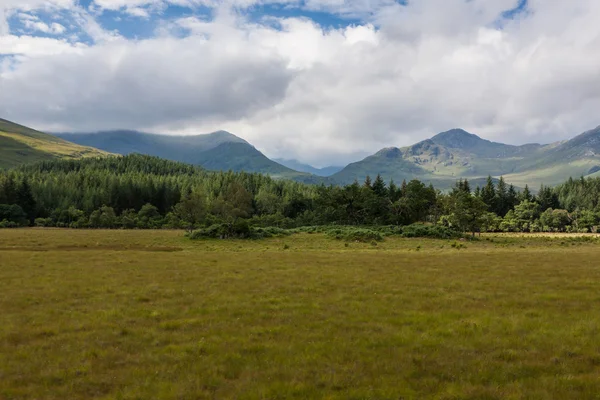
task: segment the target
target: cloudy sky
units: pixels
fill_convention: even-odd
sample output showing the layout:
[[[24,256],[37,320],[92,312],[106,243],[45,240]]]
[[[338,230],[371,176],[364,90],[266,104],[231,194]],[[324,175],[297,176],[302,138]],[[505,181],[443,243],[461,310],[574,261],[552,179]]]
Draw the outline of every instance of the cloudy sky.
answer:
[[[122,128],[164,133],[204,133],[223,128],[246,139],[268,155],[295,158],[318,165],[345,163],[384,147],[406,145],[458,126],[489,139],[510,143],[547,142],[568,138],[600,124],[600,0],[119,0],[0,0],[0,116],[41,130],[58,131],[92,131]]]

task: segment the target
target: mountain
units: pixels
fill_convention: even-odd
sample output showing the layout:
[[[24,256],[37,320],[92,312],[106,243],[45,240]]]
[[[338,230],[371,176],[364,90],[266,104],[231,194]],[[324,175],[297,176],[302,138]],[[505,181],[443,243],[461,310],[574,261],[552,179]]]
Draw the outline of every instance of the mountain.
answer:
[[[310,165],[302,163],[297,160],[291,159],[285,159],[277,158],[273,160],[280,164],[297,171],[304,172],[323,177],[327,177],[332,175],[342,170],[345,167],[339,166],[330,166],[322,168],[316,168]]]
[[[152,134],[133,131],[112,131],[84,134],[65,133],[54,136],[0,119],[0,169],[28,162],[68,157],[75,158],[135,153],[146,154],[202,166],[206,169],[257,172],[308,183],[347,184],[380,174],[387,181],[392,179],[399,184],[403,180],[418,179],[442,189],[450,188],[460,178],[470,179],[472,186],[484,183],[488,174],[497,179],[501,176],[519,188],[528,185],[534,190],[541,185],[556,185],[571,177],[600,176],[600,127],[585,132],[569,140],[544,145],[535,143],[518,146],[489,141],[461,129],[452,129],[407,147],[387,147],[360,161],[352,163],[345,167],[329,167],[320,169],[292,160],[271,160],[246,141],[228,132],[220,131],[204,135],[182,136]]]
[[[198,165],[211,170],[229,170],[264,173],[276,177],[286,178],[309,183],[314,183],[319,180],[310,174],[296,171],[271,160],[246,141],[226,131],[219,131],[207,134],[181,136],[183,135],[166,135],[145,133],[136,131],[120,130],[91,133],[60,133],[56,135],[62,138],[83,145],[95,147],[107,151],[123,155],[133,153],[152,155],[171,160]]]
[[[89,147],[79,145],[45,133],[40,132],[24,126],[2,119],[0,119],[0,168],[10,168],[22,164],[58,158],[73,158],[96,157],[108,156],[108,153]]]
[[[600,127],[584,133],[570,140],[546,145],[536,144],[527,144],[519,146],[509,145],[490,141],[458,128],[441,133],[414,145],[402,148],[386,148],[363,160],[349,165],[331,177],[334,181],[345,184],[357,180],[361,181],[368,175],[373,177],[379,173],[386,180],[392,179],[397,182],[404,180],[419,179],[441,188],[449,188],[460,178],[470,179],[475,185],[489,175],[497,178],[503,175],[507,182],[520,187],[528,185],[535,189],[541,185],[555,185],[571,177],[585,176],[600,171]]]

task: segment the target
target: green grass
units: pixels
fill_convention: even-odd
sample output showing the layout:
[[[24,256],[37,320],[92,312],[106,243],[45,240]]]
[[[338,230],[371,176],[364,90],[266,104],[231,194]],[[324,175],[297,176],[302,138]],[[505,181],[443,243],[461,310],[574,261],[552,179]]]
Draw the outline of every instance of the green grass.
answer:
[[[11,168],[22,164],[48,160],[56,158],[73,158],[96,157],[106,156],[110,154],[93,148],[77,145],[51,135],[36,131],[32,129],[1,119],[0,120],[0,168]]]
[[[486,236],[475,242],[388,238],[376,244],[338,241],[317,233],[254,241],[188,240],[178,231],[90,231],[25,229],[0,231],[0,399],[400,399],[597,399],[600,392],[600,314],[596,311],[600,297],[600,241],[594,237]]]

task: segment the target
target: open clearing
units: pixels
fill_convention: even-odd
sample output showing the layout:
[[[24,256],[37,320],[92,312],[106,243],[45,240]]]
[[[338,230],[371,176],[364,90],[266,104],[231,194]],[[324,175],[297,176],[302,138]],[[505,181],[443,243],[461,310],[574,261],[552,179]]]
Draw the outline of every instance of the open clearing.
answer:
[[[409,399],[600,399],[600,243],[597,238],[491,236],[456,249],[451,241],[389,238],[377,245],[340,242],[321,235],[304,234],[258,241],[190,241],[177,231],[96,231],[23,229],[0,230],[0,399]]]

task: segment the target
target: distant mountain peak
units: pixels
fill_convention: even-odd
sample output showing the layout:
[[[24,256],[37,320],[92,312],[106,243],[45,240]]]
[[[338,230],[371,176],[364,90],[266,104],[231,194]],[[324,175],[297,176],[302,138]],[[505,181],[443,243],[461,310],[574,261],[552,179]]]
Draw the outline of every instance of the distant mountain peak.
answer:
[[[374,155],[387,158],[402,158],[402,150],[396,147],[388,147],[380,150]]]
[[[435,143],[447,147],[452,148],[467,149],[475,146],[483,142],[490,142],[474,134],[472,134],[462,129],[457,128],[444,132],[440,133],[436,135],[430,139]]]

